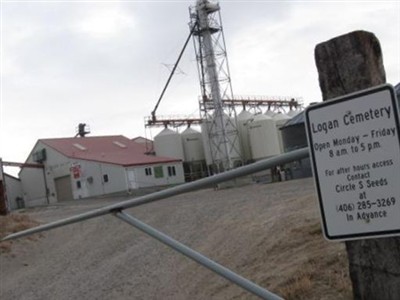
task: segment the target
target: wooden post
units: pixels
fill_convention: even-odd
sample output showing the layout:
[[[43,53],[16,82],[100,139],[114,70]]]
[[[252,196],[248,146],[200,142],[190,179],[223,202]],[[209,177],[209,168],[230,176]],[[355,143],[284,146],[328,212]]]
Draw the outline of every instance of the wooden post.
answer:
[[[315,59],[319,75],[319,81],[324,101],[333,98],[378,85],[386,82],[382,53],[379,41],[374,34],[363,31],[356,31],[332,39],[317,45],[315,49]],[[346,246],[349,262],[350,275],[352,282],[354,299],[360,299],[393,300],[400,299],[400,236],[391,238],[369,239],[362,240],[347,241]]]

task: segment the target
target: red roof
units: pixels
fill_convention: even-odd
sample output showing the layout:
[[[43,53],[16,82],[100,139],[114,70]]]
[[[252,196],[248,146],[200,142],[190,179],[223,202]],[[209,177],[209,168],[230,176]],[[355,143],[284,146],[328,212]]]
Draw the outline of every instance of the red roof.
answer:
[[[146,150],[145,145],[133,141],[121,135],[117,136],[80,137],[72,138],[41,139],[39,141],[67,157],[71,158],[94,161],[113,164],[124,166],[147,165],[152,164],[174,162],[178,162],[182,160],[174,158],[154,156],[144,154]]]
[[[153,143],[153,141],[149,139],[145,138],[141,136],[139,136],[137,137],[132,139],[132,141],[134,141],[138,143]]]

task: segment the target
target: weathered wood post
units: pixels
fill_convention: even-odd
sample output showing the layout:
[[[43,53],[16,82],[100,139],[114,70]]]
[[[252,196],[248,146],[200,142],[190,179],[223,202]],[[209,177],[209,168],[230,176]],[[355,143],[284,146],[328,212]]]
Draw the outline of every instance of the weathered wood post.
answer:
[[[324,101],[333,98],[378,85],[386,82],[385,73],[380,43],[373,33],[362,31],[356,31],[332,39],[317,45],[315,49],[315,59],[319,75],[319,82]],[[362,240],[347,241],[346,246],[348,255],[350,275],[353,286],[353,294],[355,299],[395,300],[400,299],[400,236],[391,238],[369,239]]]

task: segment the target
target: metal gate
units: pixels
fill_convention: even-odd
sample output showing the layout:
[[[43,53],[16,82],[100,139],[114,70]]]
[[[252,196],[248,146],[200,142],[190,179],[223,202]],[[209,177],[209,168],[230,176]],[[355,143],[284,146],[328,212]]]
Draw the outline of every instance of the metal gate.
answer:
[[[307,147],[271,158],[267,159],[222,173],[178,186],[111,205],[47,224],[12,234],[4,238],[3,241],[17,238],[78,222],[108,214],[112,214],[116,217],[129,224],[193,260],[214,272],[236,284],[249,292],[263,299],[277,300],[282,298],[265,289],[208,258],[144,223],[125,212],[124,209],[134,207],[198,189],[214,185],[243,176],[248,175],[304,158],[309,156],[309,151]]]

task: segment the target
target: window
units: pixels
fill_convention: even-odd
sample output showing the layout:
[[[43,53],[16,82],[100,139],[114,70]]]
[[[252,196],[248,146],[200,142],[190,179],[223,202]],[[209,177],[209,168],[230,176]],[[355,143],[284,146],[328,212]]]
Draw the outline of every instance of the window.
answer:
[[[152,168],[150,167],[146,168],[145,167],[145,172],[146,176],[151,176],[152,174]]]
[[[168,176],[176,176],[176,171],[175,166],[168,166]]]
[[[103,176],[103,180],[105,183],[110,181],[109,180],[108,174],[104,174]]]
[[[76,181],[77,190],[78,189],[82,188],[81,187],[81,181],[77,180],[79,181]]]
[[[162,166],[157,166],[159,167],[154,167],[155,178],[162,178],[164,177],[163,168]]]

